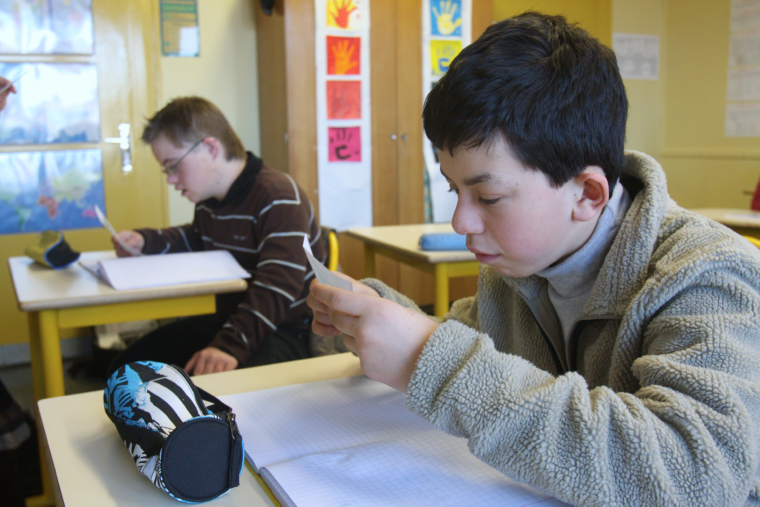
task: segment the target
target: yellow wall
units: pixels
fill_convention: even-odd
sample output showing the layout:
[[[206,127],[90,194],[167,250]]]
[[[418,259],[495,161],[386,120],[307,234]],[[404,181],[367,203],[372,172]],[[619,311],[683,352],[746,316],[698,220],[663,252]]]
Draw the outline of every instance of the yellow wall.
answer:
[[[173,98],[188,95],[198,95],[210,100],[221,109],[248,150],[260,154],[255,17],[254,0],[198,0],[201,49],[199,58],[161,57],[160,66],[161,71],[159,101],[159,108]],[[191,222],[193,215],[193,204],[180,196],[172,187],[168,187],[170,225],[177,225]]]
[[[659,157],[661,138],[662,110],[662,77],[664,70],[661,62],[659,80],[624,79],[629,102],[629,112],[626,136],[626,148],[645,152],[655,157]],[[645,35],[654,35],[660,37],[661,56],[666,42],[664,38],[664,13],[663,0],[612,0],[612,32]]]
[[[536,11],[548,14],[560,14],[566,17],[570,22],[576,22],[607,45],[611,44],[611,18],[612,0],[494,0],[493,5],[494,19],[498,21],[515,15],[528,10]]]
[[[664,81],[663,110],[664,125],[660,158],[667,175],[671,196],[683,207],[729,207],[748,208],[751,197],[742,192],[753,190],[760,175],[760,138],[726,138],[724,132],[729,31],[730,0],[663,0],[665,11],[667,43],[663,53]]]

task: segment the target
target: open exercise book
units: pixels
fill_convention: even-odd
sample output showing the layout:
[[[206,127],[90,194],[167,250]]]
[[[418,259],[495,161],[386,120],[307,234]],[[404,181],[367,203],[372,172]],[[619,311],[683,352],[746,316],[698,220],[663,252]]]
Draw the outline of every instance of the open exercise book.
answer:
[[[144,255],[137,257],[130,257],[99,259],[92,260],[80,259],[79,264],[88,271],[112,286],[116,290],[138,289],[201,282],[246,278],[252,275],[243,269],[228,250],[211,250],[206,251],[177,253],[160,255]]]
[[[468,450],[466,440],[448,435],[407,410],[404,405],[404,394],[362,376],[297,385],[219,397],[233,408],[244,443],[246,458],[266,482],[283,506],[317,507],[324,506],[476,506],[497,505],[505,507],[540,506],[562,506],[566,504],[513,481],[477,459]]]

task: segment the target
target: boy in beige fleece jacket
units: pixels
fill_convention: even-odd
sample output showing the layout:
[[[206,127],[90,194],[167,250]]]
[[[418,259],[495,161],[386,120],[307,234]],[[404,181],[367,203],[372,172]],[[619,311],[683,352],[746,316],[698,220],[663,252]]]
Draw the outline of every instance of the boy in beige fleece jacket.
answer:
[[[477,296],[457,301],[441,323],[426,317],[411,301],[375,279],[353,282],[353,293],[313,283],[308,302],[315,312],[314,332],[329,335],[341,334],[346,345],[358,354],[366,375],[407,393],[407,407],[449,433],[467,438],[473,454],[511,477],[577,506],[735,506],[760,504],[760,252],[741,237],[714,222],[678,207],[668,196],[664,172],[650,156],[623,150],[628,102],[613,52],[563,18],[528,13],[492,25],[479,40],[464,49],[428,96],[423,115],[426,133],[439,151],[442,172],[459,198],[452,223],[481,263]]]

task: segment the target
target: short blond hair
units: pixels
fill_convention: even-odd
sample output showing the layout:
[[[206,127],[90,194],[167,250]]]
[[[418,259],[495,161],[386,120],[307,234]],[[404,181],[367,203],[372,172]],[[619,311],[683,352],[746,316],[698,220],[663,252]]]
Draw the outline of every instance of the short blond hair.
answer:
[[[194,143],[206,137],[214,137],[218,139],[225,150],[227,160],[240,159],[246,159],[246,152],[242,143],[221,111],[212,102],[200,97],[192,96],[174,99],[148,120],[142,135],[142,140],[146,143],[151,143],[162,134],[174,145],[180,147],[186,144]]]

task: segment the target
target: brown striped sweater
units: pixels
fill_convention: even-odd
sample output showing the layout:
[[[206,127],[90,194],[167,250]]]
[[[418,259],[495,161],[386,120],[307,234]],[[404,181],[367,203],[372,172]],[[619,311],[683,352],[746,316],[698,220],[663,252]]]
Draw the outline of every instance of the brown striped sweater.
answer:
[[[229,250],[243,268],[251,273],[246,292],[217,295],[217,312],[228,319],[210,344],[234,356],[242,366],[272,331],[281,326],[297,332],[309,330],[312,314],[305,301],[313,274],[302,247],[304,235],[308,235],[315,258],[324,260],[326,256],[312,205],[306,194],[289,175],[263,165],[262,161],[249,152],[246,166],[222,201],[212,198],[196,204],[193,224],[163,229],[138,229],[145,239],[144,253],[157,254],[222,249]]]

